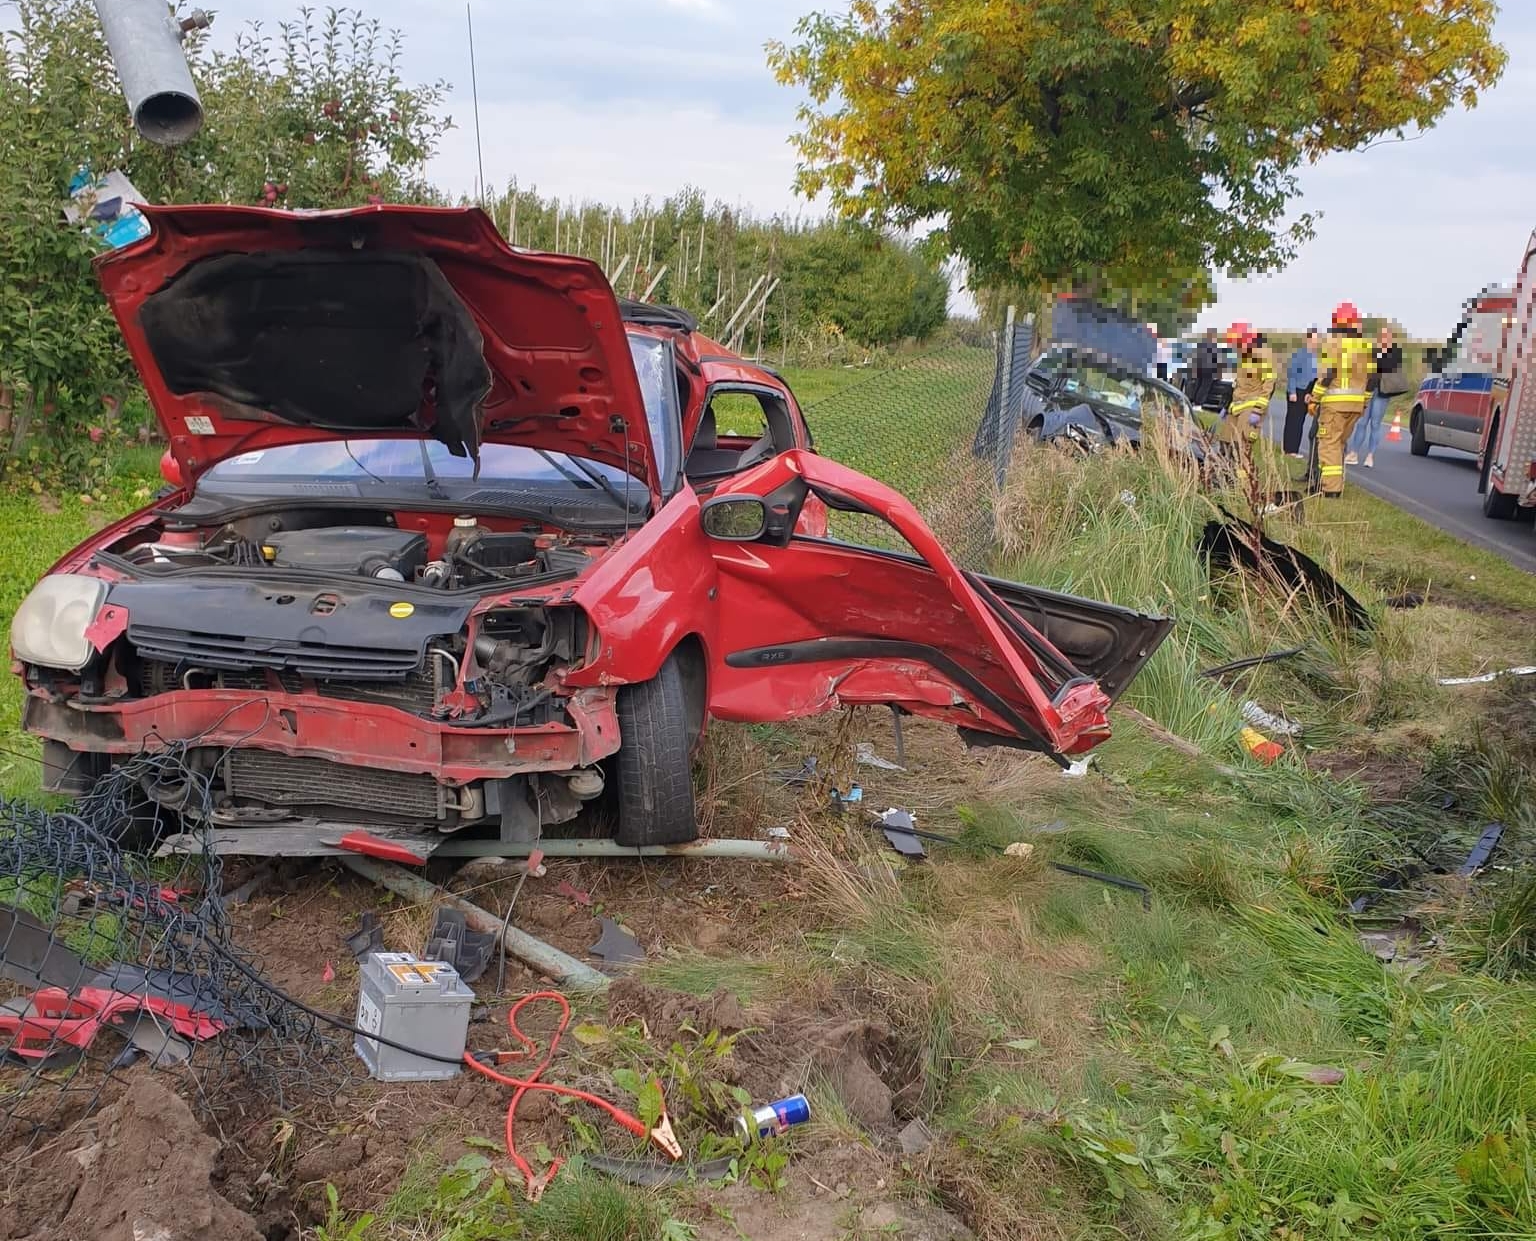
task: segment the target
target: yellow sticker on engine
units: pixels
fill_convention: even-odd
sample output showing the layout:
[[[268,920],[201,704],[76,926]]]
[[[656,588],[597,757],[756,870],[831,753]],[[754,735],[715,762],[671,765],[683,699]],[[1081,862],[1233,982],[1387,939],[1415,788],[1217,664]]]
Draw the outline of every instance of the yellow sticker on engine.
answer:
[[[410,617],[414,612],[414,605],[408,602],[401,601],[391,604],[388,610],[392,618],[403,619]]]

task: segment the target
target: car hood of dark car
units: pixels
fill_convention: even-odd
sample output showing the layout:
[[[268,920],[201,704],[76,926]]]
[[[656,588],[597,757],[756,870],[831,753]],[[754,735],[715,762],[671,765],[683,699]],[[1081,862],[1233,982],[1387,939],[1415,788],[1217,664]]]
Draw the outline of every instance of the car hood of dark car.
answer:
[[[585,258],[514,250],[480,209],[389,205],[321,213],[214,206],[144,206],[150,235],[99,260],[99,277],[185,480],[192,481],[215,462],[243,452],[284,444],[373,434],[435,437],[457,455],[476,458],[484,442],[514,444],[601,461],[661,487],[643,397],[617,300],[601,269]]]

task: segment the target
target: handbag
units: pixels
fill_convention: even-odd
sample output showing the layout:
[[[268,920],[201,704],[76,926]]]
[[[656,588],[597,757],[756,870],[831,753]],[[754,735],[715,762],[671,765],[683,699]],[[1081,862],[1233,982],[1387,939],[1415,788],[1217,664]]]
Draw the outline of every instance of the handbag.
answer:
[[[1379,374],[1376,390],[1379,395],[1386,397],[1402,395],[1409,391],[1409,383],[1407,375],[1402,369],[1384,372]]]

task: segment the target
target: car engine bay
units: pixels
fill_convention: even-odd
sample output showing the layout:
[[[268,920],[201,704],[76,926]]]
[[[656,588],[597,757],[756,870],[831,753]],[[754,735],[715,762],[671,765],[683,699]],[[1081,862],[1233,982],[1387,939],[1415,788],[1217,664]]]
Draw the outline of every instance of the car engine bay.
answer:
[[[429,532],[402,529],[394,524],[324,524],[330,516],[322,510],[298,510],[233,521],[213,528],[170,520],[154,538],[113,549],[112,555],[138,572],[153,575],[205,569],[259,569],[360,577],[443,591],[482,590],[504,584],[529,585],[576,575],[591,562],[590,551],[569,536],[488,529],[472,516],[458,516],[434,549]],[[361,514],[337,514],[355,519]]]

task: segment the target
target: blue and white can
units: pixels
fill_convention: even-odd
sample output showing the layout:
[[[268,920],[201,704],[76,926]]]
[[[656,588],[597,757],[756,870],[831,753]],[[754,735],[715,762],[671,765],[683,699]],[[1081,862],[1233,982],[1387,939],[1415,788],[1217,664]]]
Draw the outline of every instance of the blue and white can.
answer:
[[[736,1133],[744,1143],[749,1142],[755,1137],[781,1136],[788,1128],[808,1121],[810,1117],[809,1103],[803,1094],[796,1094],[786,1098],[755,1109],[751,1113],[738,1116],[735,1122]]]

